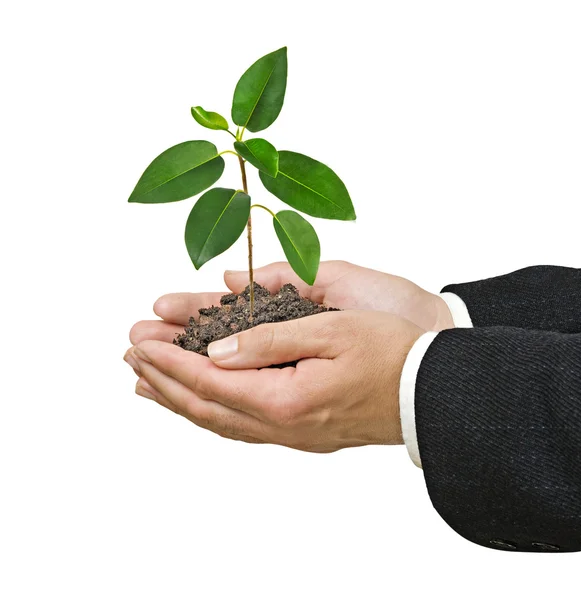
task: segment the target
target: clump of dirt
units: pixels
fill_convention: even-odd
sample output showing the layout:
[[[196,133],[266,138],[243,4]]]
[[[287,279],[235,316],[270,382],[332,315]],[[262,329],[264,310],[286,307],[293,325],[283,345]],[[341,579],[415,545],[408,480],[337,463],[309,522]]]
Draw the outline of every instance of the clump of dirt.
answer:
[[[286,321],[339,309],[326,307],[301,296],[296,288],[291,283],[283,285],[276,294],[272,294],[265,288],[254,282],[254,305],[253,318],[250,322],[250,285],[240,294],[229,293],[221,297],[220,306],[199,309],[199,318],[197,322],[191,316],[183,334],[178,334],[173,343],[187,350],[207,356],[207,348],[210,343],[264,323],[273,323]],[[278,367],[295,365],[296,362],[283,365],[272,365]]]

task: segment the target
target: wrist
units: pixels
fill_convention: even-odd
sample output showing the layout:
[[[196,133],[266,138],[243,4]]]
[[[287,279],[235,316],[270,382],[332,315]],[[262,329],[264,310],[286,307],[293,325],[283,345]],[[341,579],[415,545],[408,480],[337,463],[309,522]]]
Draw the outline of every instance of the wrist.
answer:
[[[403,368],[400,380],[399,391],[399,401],[400,421],[402,432],[402,436],[410,457],[416,466],[421,467],[421,463],[416,428],[415,405],[415,391],[417,378],[421,363],[430,345],[439,334],[437,331],[429,331],[418,338],[407,355]]]
[[[393,392],[391,401],[395,411],[395,418],[392,422],[392,425],[388,440],[382,443],[395,444],[402,444],[406,443],[405,433],[402,426],[402,421],[400,397],[401,389],[405,381],[409,380],[409,372],[408,360],[409,356],[414,354],[414,349],[418,341],[423,337],[426,332],[420,328],[410,324],[410,326],[401,339],[401,343],[398,346],[397,358],[394,362],[394,386],[389,385]]]
[[[434,307],[435,320],[434,324],[429,330],[438,332],[446,329],[450,329],[455,327],[453,316],[447,303],[440,295],[431,294]]]

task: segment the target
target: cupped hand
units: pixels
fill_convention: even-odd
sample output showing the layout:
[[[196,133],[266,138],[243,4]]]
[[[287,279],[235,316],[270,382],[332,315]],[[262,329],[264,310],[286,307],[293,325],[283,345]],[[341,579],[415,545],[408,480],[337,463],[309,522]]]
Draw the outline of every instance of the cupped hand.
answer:
[[[330,261],[321,263],[314,286],[308,286],[296,275],[287,262],[277,262],[255,270],[255,280],[272,292],[278,291],[282,285],[289,282],[296,286],[302,295],[318,303],[343,309],[372,310],[389,312],[411,321],[425,330],[439,330],[453,326],[450,313],[445,302],[438,295],[433,294],[404,278],[359,266],[343,261]],[[225,282],[232,291],[238,293],[248,285],[248,271],[237,272],[229,271],[225,275]]]
[[[154,400],[200,426],[226,437],[245,441],[273,443],[307,451],[328,452],[351,446],[402,443],[399,409],[399,380],[408,351],[424,330],[406,320],[389,313],[366,311],[345,311],[324,313],[283,323],[265,324],[211,344],[208,358],[159,340],[143,340],[128,350],[125,358],[138,374],[137,393]],[[299,360],[298,366],[281,369],[263,369],[259,367]]]
[[[438,295],[430,293],[407,279],[351,264],[343,261],[330,261],[321,263],[314,286],[309,286],[300,280],[286,262],[277,262],[255,270],[255,281],[273,292],[277,292],[284,283],[293,283],[302,295],[319,303],[343,309],[374,310],[392,313],[408,320],[425,330],[439,331],[453,326],[452,318],[446,304]],[[163,321],[140,321],[133,326],[129,339],[134,344],[146,339],[152,339],[171,342],[177,333],[181,333],[190,316],[198,317],[198,309],[219,304],[222,293],[187,293],[168,294],[158,299],[154,306],[154,311]],[[231,291],[239,294],[248,284],[248,273],[244,271],[226,271],[224,278],[226,284]]]

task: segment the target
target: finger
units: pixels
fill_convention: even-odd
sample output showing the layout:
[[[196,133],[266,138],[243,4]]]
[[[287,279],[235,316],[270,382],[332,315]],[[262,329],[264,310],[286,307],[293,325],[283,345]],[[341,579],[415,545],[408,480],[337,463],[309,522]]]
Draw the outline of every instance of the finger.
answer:
[[[202,399],[196,392],[160,370],[150,362],[140,358],[135,351],[134,355],[141,373],[148,383],[173,405],[179,412],[197,425],[228,437],[237,436],[245,436],[265,440],[265,433],[266,427],[256,418],[246,413],[236,410],[212,400]],[[174,347],[184,353],[185,351]]]
[[[173,412],[177,414],[180,414],[177,408],[160,393],[151,386],[144,377],[140,377],[136,384],[135,393],[140,396],[154,401]]]
[[[136,394],[154,401],[173,412],[190,420],[187,415],[183,415],[174,405],[157,390],[151,386],[147,380],[143,377],[141,377],[136,384]],[[257,438],[245,435],[238,435],[236,436],[232,434],[231,436],[223,435],[228,438],[255,444],[262,444],[266,443],[265,441]]]
[[[295,361],[305,358],[322,358],[331,359],[336,357],[340,351],[330,342],[337,337],[336,332],[340,330],[340,323],[345,313],[333,313],[320,314],[284,322],[263,324],[240,333],[211,343],[208,347],[208,354],[212,361],[221,368],[236,369],[248,369],[264,367]]]
[[[316,302],[324,302],[325,292],[328,287],[347,272],[356,266],[343,261],[328,261],[320,264],[314,286],[309,286],[298,277],[287,262],[276,262],[254,270],[254,280],[272,293],[277,292],[285,283],[292,283],[298,290],[301,295]],[[226,285],[235,293],[240,293],[248,284],[249,279],[248,271],[226,271],[224,277]]]
[[[144,340],[148,339],[152,339],[171,343],[176,336],[184,333],[184,327],[176,323],[168,323],[164,321],[156,320],[145,320],[137,322],[131,329],[129,336],[131,343],[135,345]]]
[[[220,305],[220,298],[228,292],[212,292],[208,293],[174,293],[161,296],[154,304],[153,310],[156,314],[167,322],[178,323],[184,326],[189,325],[189,319],[192,315],[196,320],[199,315],[199,309]]]
[[[281,402],[281,392],[288,388],[295,369],[274,369],[234,371],[224,371],[207,358],[193,352],[186,351],[177,346],[153,340],[146,340],[128,351],[126,357],[137,362],[147,361],[151,363],[160,371],[178,381],[201,398],[212,400],[232,409],[246,413],[263,422],[271,422],[271,409]]]

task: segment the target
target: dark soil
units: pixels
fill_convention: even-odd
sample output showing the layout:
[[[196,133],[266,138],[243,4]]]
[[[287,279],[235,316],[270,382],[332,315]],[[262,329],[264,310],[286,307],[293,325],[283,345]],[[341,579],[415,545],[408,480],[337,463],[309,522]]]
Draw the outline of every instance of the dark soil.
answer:
[[[243,331],[264,323],[273,323],[291,320],[324,312],[340,310],[323,306],[301,296],[296,288],[291,284],[286,284],[273,296],[266,288],[254,283],[254,309],[252,322],[249,321],[250,312],[249,307],[249,286],[240,294],[233,293],[222,296],[219,306],[214,306],[198,310],[200,314],[197,323],[192,316],[183,334],[178,334],[173,343],[187,350],[207,356],[207,348],[210,343],[238,332]],[[283,365],[272,365],[278,367],[295,365],[297,363],[288,363]]]

